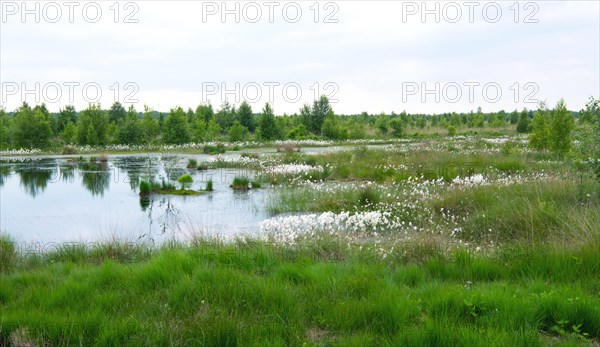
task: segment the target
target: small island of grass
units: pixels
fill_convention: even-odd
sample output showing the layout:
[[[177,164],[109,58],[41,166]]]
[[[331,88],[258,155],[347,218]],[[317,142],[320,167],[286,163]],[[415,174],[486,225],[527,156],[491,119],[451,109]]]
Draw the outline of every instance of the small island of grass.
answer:
[[[205,192],[189,189],[189,187],[193,181],[192,177],[189,175],[182,175],[178,180],[182,185],[180,189],[179,189],[173,184],[164,180],[164,179],[159,182],[143,180],[140,183],[139,189],[139,193],[140,197],[144,198],[148,198],[152,194],[175,195],[183,196],[201,195]]]
[[[254,189],[263,187],[262,186],[262,185],[259,181],[255,180],[251,181],[248,177],[242,176],[239,176],[235,177],[231,185],[230,186],[233,190],[240,191],[246,191],[252,188]]]

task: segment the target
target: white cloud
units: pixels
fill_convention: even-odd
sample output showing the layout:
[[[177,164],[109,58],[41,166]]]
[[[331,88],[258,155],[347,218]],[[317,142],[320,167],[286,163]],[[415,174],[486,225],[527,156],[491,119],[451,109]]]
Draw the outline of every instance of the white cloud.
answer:
[[[30,19],[23,23],[15,16],[0,24],[1,58],[0,73],[2,81],[27,84],[78,81],[82,83],[97,82],[103,90],[103,105],[110,104],[115,93],[111,88],[117,81],[121,89],[126,82],[135,82],[139,87],[137,109],[146,103],[165,111],[174,106],[193,107],[202,100],[202,83],[226,83],[228,88],[253,82],[262,85],[266,82],[297,83],[302,86],[303,99],[295,103],[286,102],[278,89],[275,99],[276,113],[295,113],[303,102],[312,100],[315,83],[335,82],[339,89],[335,96],[340,100],[333,108],[339,113],[395,111],[424,112],[468,111],[481,106],[487,110],[536,107],[522,102],[523,90],[517,103],[510,87],[516,83],[534,82],[539,87],[538,98],[547,100],[551,104],[563,96],[572,109],[581,109],[590,95],[600,96],[600,23],[598,2],[542,1],[534,16],[538,23],[514,23],[513,2],[502,3],[502,18],[496,23],[487,23],[480,10],[486,3],[482,2],[475,13],[474,23],[469,23],[465,12],[460,23],[435,23],[431,14],[423,24],[419,15],[409,16],[407,22],[401,21],[408,2],[370,1],[335,2],[328,8],[320,2],[319,23],[314,23],[313,2],[297,2],[302,9],[302,18],[296,23],[287,23],[280,10],[287,3],[283,2],[276,9],[273,23],[269,23],[264,4],[262,20],[258,23],[234,22],[231,14],[223,24],[218,15],[208,16],[208,22],[202,22],[203,11],[210,2],[135,1],[139,9],[135,16],[139,24],[113,23],[112,3],[100,2],[104,14],[98,23],[91,24],[76,15],[75,22],[35,23]],[[489,103],[480,95],[472,102],[463,99],[457,103],[425,101],[417,95],[402,103],[402,83],[463,83],[469,81],[494,82],[501,86],[504,97],[496,103]],[[6,108],[13,109],[22,100],[22,94],[6,97]],[[88,100],[75,93],[77,107],[84,107]],[[521,4],[519,20],[533,10]],[[58,103],[48,103],[49,108],[55,110],[69,102],[62,100]],[[334,18],[338,23],[321,23],[337,8]],[[212,103],[219,105],[222,95],[211,96]],[[120,7],[120,19],[130,12]],[[260,110],[264,97],[253,107]],[[121,100],[128,91],[120,90]],[[239,2],[241,9],[250,2]],[[440,2],[441,9],[450,2]]]

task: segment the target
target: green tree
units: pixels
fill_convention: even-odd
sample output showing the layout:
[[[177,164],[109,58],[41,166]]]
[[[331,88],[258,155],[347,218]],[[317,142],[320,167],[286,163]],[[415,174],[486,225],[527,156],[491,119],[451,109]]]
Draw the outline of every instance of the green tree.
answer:
[[[339,132],[339,126],[335,117],[333,115],[325,118],[321,129],[321,133],[325,138],[335,140],[339,139],[340,135]]]
[[[63,128],[62,132],[60,134],[60,138],[67,144],[73,144],[77,142],[77,127],[74,123],[69,120]]]
[[[399,118],[394,118],[390,120],[388,124],[392,130],[392,135],[397,138],[403,137],[405,128],[405,123]]]
[[[124,144],[130,144],[137,145],[142,143],[144,136],[142,128],[138,119],[138,114],[133,105],[131,105],[128,110],[125,119],[119,128],[118,137],[119,143]]]
[[[196,109],[194,114],[198,117],[204,118],[205,123],[208,124],[213,117],[214,115],[214,111],[212,106],[210,103],[205,105],[203,104],[199,105]]]
[[[312,131],[312,123],[311,125],[312,119],[312,113],[311,106],[307,103],[305,104],[304,104],[300,110],[300,116],[299,116],[302,123],[308,131]]]
[[[423,116],[418,116],[416,121],[416,125],[419,129],[423,129],[426,127],[427,121],[426,123],[426,118]]]
[[[550,127],[550,149],[561,157],[562,157],[569,152],[572,146],[572,133],[575,126],[574,119],[571,113],[567,109],[564,99],[560,99],[552,113]]]
[[[594,125],[597,119],[598,115],[597,116],[598,110],[598,100],[595,100],[594,97],[590,97],[590,101],[586,104],[586,108],[585,109],[580,111],[579,122],[581,124],[590,124]]]
[[[75,107],[72,105],[67,105],[66,107],[60,110],[58,115],[57,122],[57,126],[56,130],[59,134],[60,133],[64,130],[65,127],[70,121],[73,125],[77,123],[77,113]]]
[[[0,149],[8,148],[10,145],[10,120],[8,115],[5,111],[4,108],[0,107]]]
[[[35,148],[42,149],[49,146],[52,133],[50,122],[47,117],[41,109],[37,109],[37,111],[32,110],[26,102],[16,111],[15,120],[15,142],[18,147],[25,148]]]
[[[381,113],[377,118],[375,123],[375,127],[377,128],[381,135],[387,135],[388,131],[388,118],[385,114]]]
[[[231,105],[226,99],[221,106],[220,110],[215,114],[215,118],[221,129],[227,130],[231,127],[233,123],[236,119],[236,111],[235,106]]]
[[[272,140],[276,139],[277,135],[277,127],[275,117],[271,105],[267,102],[264,107],[261,114],[260,114],[258,127],[261,140]]]
[[[160,129],[158,121],[154,118],[154,112],[146,105],[144,105],[144,112],[141,119],[140,124],[143,140],[147,143],[151,143],[159,135]]]
[[[461,125],[461,119],[457,113],[453,112],[450,118],[450,120],[449,124],[453,126],[457,127]]]
[[[185,143],[190,142],[191,138],[187,119],[187,115],[181,107],[179,107],[170,110],[169,114],[165,120],[163,128],[163,139],[165,143],[170,144],[181,144]]]
[[[116,124],[118,124],[122,119],[123,121],[127,113],[126,109],[123,107],[121,103],[117,101],[117,102],[113,103],[113,104],[108,112],[108,121]]]
[[[184,174],[186,175],[183,175],[178,178],[178,182],[181,183],[181,190],[184,190],[189,188],[193,182],[193,179],[191,175],[188,174]]]
[[[319,99],[314,101],[313,105],[310,119],[311,131],[317,134],[320,133],[324,120],[332,109],[329,103],[329,99],[323,94]]]
[[[91,104],[86,109],[81,112],[78,121],[77,139],[79,144],[84,145],[103,145],[107,143],[108,127],[109,123],[106,111],[102,110],[99,105]]]
[[[448,135],[451,136],[456,136],[457,132],[457,130],[455,126],[450,125],[450,127],[449,125],[447,129],[448,131]]]
[[[309,133],[304,124],[301,124],[289,131],[287,138],[288,136],[288,138],[297,140],[302,139],[309,135]]]
[[[248,129],[249,131],[254,132],[256,127],[254,117],[251,106],[245,101],[239,106],[239,108],[237,112],[239,123]]]
[[[213,141],[217,139],[221,132],[221,129],[215,118],[216,117],[212,117],[208,123],[207,125],[206,140],[209,141]]]
[[[532,148],[540,150],[544,150],[549,148],[550,141],[550,137],[549,112],[544,102],[541,102],[539,106],[534,115],[532,124],[531,133],[529,136],[529,143]]]
[[[228,134],[230,143],[231,142],[237,142],[244,141],[246,138],[248,134],[248,129],[238,121],[236,120],[233,124],[229,130]]]
[[[365,138],[366,135],[365,128],[361,122],[355,122],[350,125],[349,132],[349,138],[356,139],[361,139]]]
[[[520,113],[519,118],[517,124],[516,131],[519,133],[527,133],[531,130],[531,126],[529,116],[529,112],[525,109]]]
[[[197,115],[196,115],[192,123],[191,129],[192,133],[192,138],[194,142],[201,142],[206,141],[207,137],[207,125],[204,117]]]
[[[513,125],[517,124],[520,118],[520,115],[518,111],[516,110],[514,110],[510,115],[510,124]]]

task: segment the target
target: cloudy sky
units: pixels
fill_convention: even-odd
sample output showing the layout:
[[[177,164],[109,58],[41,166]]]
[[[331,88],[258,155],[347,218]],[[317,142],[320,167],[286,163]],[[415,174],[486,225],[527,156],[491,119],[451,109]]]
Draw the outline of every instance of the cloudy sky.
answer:
[[[0,4],[0,101],[7,110],[12,110],[24,100],[32,104],[44,102],[53,112],[72,102],[79,109],[91,102],[99,102],[106,108],[116,100],[141,110],[144,105],[163,112],[174,106],[193,107],[208,100],[217,108],[225,99],[236,104],[247,98],[256,112],[270,99],[277,114],[292,113],[321,93],[333,99],[335,113],[386,112],[434,113],[475,110],[480,105],[484,111],[536,108],[536,101],[544,100],[551,105],[564,96],[569,109],[580,110],[590,96],[600,97],[600,6],[598,1],[464,2],[356,1],[239,2],[165,1],[123,1],[71,2],[28,1],[24,7],[21,3],[2,0]]]

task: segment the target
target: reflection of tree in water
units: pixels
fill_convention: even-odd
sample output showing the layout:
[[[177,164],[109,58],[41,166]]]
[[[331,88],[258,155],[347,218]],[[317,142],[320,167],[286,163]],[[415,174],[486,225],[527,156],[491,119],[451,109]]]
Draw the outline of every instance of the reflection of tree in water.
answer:
[[[150,241],[154,242],[155,241],[151,234],[153,227],[155,221],[159,223],[161,234],[166,234],[168,232],[181,231],[180,221],[181,223],[181,210],[176,208],[168,197],[157,198],[155,197],[140,197],[140,206],[143,212],[147,212],[148,218],[148,232],[144,234],[140,235],[138,239],[146,238]],[[155,218],[153,218],[153,214],[156,207],[158,207],[161,214]]]
[[[161,228],[162,235],[164,234],[169,230],[174,230],[181,231],[181,228],[179,224],[181,220],[180,215],[181,211],[175,207],[169,198],[164,198],[159,201],[158,206],[160,207],[164,207],[164,213],[160,216],[158,218]]]
[[[134,192],[138,189],[140,180],[143,177],[149,180],[153,179],[158,173],[158,168],[157,168],[159,161],[157,157],[143,156],[138,157],[127,157],[115,158],[113,164],[119,169],[126,173],[130,187]]]
[[[53,176],[55,170],[49,169],[37,169],[27,168],[25,169],[17,170],[20,177],[20,183],[26,193],[27,193],[33,197],[35,197],[41,193],[46,189],[48,182]]]
[[[80,167],[82,175],[82,185],[94,196],[103,196],[104,192],[109,189],[111,176],[108,166],[107,162],[101,162],[99,163],[84,163],[80,164]]]
[[[65,165],[61,165],[60,168],[60,174],[63,181],[64,182],[74,182],[74,179],[75,167],[76,166],[67,164]]]
[[[0,163],[0,187],[4,185],[5,182],[7,177],[10,176],[10,175],[12,171],[12,167],[5,163]]]
[[[151,202],[150,198],[146,196],[142,196],[144,197],[140,197],[139,203],[140,201],[140,206],[143,212],[145,212],[147,211],[149,206],[150,206]]]

